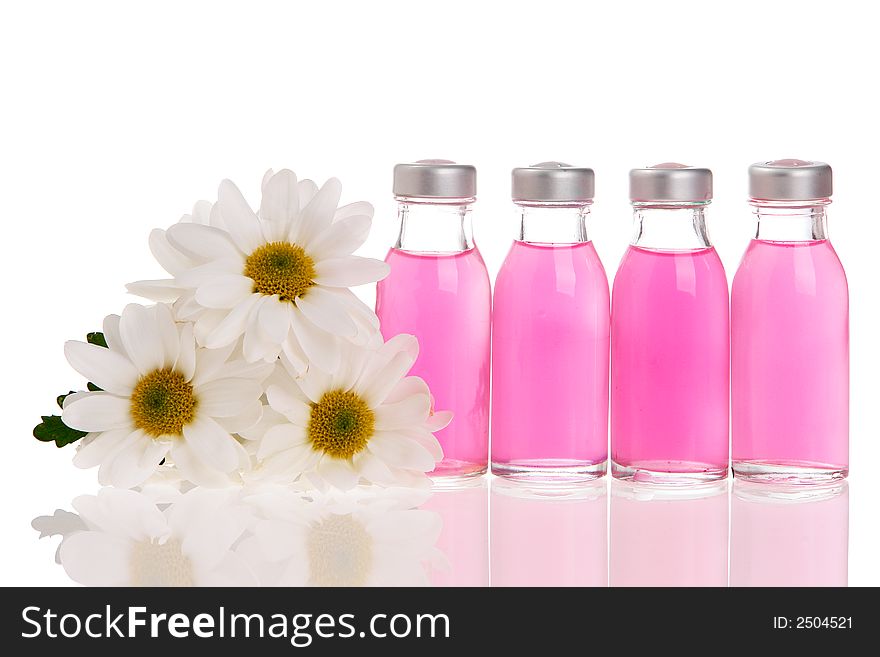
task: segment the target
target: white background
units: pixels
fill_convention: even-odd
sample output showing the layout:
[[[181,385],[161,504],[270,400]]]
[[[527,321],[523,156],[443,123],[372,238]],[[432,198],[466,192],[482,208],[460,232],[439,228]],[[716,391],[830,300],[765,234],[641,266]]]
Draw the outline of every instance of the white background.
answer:
[[[70,451],[35,442],[30,433],[40,414],[53,412],[54,396],[83,384],[63,359],[62,342],[100,327],[102,317],[129,302],[123,283],[162,275],[146,247],[150,228],[171,225],[199,199],[213,199],[222,177],[235,180],[255,206],[264,169],[286,167],[320,182],[333,175],[343,180],[344,201],[367,199],[376,205],[375,228],[363,254],[382,257],[395,236],[396,220],[390,189],[393,163],[434,156],[472,163],[480,170],[475,237],[494,276],[516,229],[509,198],[509,169],[550,158],[593,167],[598,174],[592,237],[611,277],[630,237],[631,217],[626,195],[628,168],[672,160],[713,168],[716,184],[709,229],[731,278],[754,227],[745,196],[748,163],[784,157],[825,160],[835,168],[835,196],[830,212],[830,234],[849,275],[851,296],[852,384],[850,584],[880,584],[877,469],[880,458],[878,427],[878,226],[877,23],[857,2],[555,2],[411,2],[14,2],[0,8],[0,168],[3,304],[3,457],[1,582],[26,585],[61,582],[60,569],[50,566],[55,543],[36,542],[29,520],[96,489],[96,474],[72,468]]]

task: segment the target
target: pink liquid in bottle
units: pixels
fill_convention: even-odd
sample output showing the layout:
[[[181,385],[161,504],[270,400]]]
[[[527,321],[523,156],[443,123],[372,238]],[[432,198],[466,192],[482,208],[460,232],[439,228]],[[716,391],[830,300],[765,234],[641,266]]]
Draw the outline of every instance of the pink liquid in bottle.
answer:
[[[679,475],[710,479],[726,476],[728,457],[729,337],[727,281],[720,259],[713,248],[673,252],[654,250],[631,246],[625,255],[614,282],[612,308],[612,460],[617,473],[644,479],[672,479]]]
[[[732,284],[732,392],[733,426],[732,457],[737,475],[782,480],[808,480],[845,476],[848,468],[848,298],[846,278],[840,262],[829,241],[781,242],[752,240]]]
[[[421,377],[429,384],[436,410],[451,410],[455,415],[450,425],[435,434],[444,450],[444,458],[432,474],[468,476],[485,472],[488,456],[489,389],[491,296],[488,272],[475,246],[461,253],[443,254],[412,253],[393,248],[386,259],[391,267],[391,274],[378,284],[376,310],[381,323],[381,332],[386,340],[399,333],[413,334],[419,339],[419,356],[410,374]]]
[[[848,291],[845,272],[827,237],[826,212],[832,192],[832,168],[825,163],[791,159],[754,163],[749,169],[750,202],[757,221],[756,238],[750,243],[733,281],[731,302],[732,342],[732,466],[737,478],[796,484],[834,481],[848,475],[849,383]]]
[[[495,474],[530,477],[543,475],[585,477],[604,475],[607,458],[609,338],[609,290],[605,272],[591,241],[570,245],[540,245],[515,240],[496,281],[493,322],[493,378],[492,463]]]

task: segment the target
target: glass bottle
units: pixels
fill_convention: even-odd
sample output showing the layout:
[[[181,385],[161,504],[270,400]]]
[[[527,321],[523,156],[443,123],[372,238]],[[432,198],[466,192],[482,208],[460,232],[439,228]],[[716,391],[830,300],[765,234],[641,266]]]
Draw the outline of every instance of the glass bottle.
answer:
[[[732,337],[732,466],[737,477],[758,480],[810,483],[844,478],[848,472],[849,347],[848,330],[848,290],[845,272],[826,234],[826,211],[832,191],[832,171],[826,163],[788,159],[752,165],[749,170],[751,203],[757,220],[757,231],[746,252],[733,281],[731,305]]]
[[[474,167],[441,160],[425,160],[416,163],[398,164],[394,170],[394,194],[398,202],[399,238],[385,260],[391,267],[390,275],[378,283],[376,311],[381,323],[381,332],[386,340],[400,332],[415,335],[419,342],[419,356],[410,374],[423,378],[430,387],[435,409],[453,411],[453,422],[436,434],[445,454],[431,476],[467,477],[485,473],[488,460],[491,292],[487,269],[473,240],[470,214],[476,191],[476,171]]]
[[[519,218],[519,232],[496,279],[493,314],[493,351],[492,473],[518,479],[591,479],[605,474],[607,461],[609,351],[609,291],[606,273],[585,230],[594,191],[594,171],[552,161],[512,171],[512,194]]]
[[[723,266],[707,235],[705,214],[712,197],[712,171],[670,163],[630,171],[630,195],[634,206],[635,234],[615,277],[612,298],[611,347],[611,443],[613,476],[624,479],[686,483],[719,479],[727,476],[729,444],[729,319],[727,282]]]

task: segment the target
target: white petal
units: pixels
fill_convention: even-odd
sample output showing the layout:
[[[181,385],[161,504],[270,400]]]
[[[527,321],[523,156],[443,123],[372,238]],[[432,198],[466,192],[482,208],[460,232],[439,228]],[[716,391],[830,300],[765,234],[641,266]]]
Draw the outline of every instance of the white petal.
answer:
[[[291,368],[295,375],[299,375],[306,371],[308,364],[308,360],[295,335],[291,332],[286,340],[282,343],[283,355],[287,362],[286,365]]]
[[[189,289],[197,288],[212,283],[217,277],[227,275],[241,275],[244,270],[244,262],[243,255],[212,260],[208,262],[184,271],[177,275],[174,280],[178,287]]]
[[[216,419],[223,429],[231,434],[238,434],[243,438],[242,433],[249,430],[260,422],[264,411],[264,405],[259,400],[247,405],[244,410],[231,417],[218,417]]]
[[[154,440],[141,431],[136,431],[126,439],[123,446],[108,465],[106,472],[106,480],[112,485],[118,488],[131,488],[145,482],[156,470],[162,457],[152,449]],[[147,457],[147,449],[150,449],[150,456],[157,457],[153,462]]]
[[[197,302],[206,307],[220,309],[232,308],[253,293],[254,281],[247,277],[237,274],[223,274],[217,276],[207,283],[199,287],[196,291],[195,297]]]
[[[196,350],[195,355],[196,360],[195,373],[191,381],[192,385],[196,387],[216,378],[221,369],[223,369],[236,346],[234,342],[220,348],[212,349],[204,348]],[[224,370],[223,375],[228,377],[228,373]]]
[[[299,343],[310,362],[327,372],[332,372],[338,367],[341,355],[337,340],[334,336],[320,329],[307,319],[303,315],[298,309],[294,309],[291,315],[292,326]]]
[[[253,294],[233,308],[229,313],[210,334],[205,342],[205,346],[212,349],[227,346],[241,336],[246,327],[250,312],[261,297],[257,294]]]
[[[307,244],[329,227],[333,219],[341,194],[341,183],[336,178],[331,178],[321,188],[308,203],[302,206],[299,224],[295,241],[300,244]],[[305,201],[301,199],[301,205]]]
[[[286,423],[275,426],[269,429],[260,442],[257,454],[258,459],[263,460],[280,452],[301,445],[305,445],[308,441],[307,435],[305,427]]]
[[[411,427],[423,423],[430,412],[430,398],[426,395],[414,395],[401,401],[389,404],[384,404],[375,409],[375,426],[377,430],[390,430]]]
[[[131,540],[121,537],[108,535],[102,532],[87,531],[77,533],[66,538],[59,549],[60,560],[65,571],[72,580],[87,586],[131,586],[131,555],[133,547]]]
[[[296,445],[267,458],[261,465],[259,471],[265,476],[281,479],[287,481],[293,481],[303,473],[312,470],[319,461],[321,454],[313,450],[310,444],[306,443]]]
[[[105,341],[109,348],[111,350],[124,355],[127,357],[127,353],[122,342],[119,328],[120,316],[112,314],[105,317],[102,328]]]
[[[274,343],[281,344],[287,337],[291,329],[290,320],[290,303],[286,301],[281,301],[279,295],[272,295],[266,299],[259,309],[259,323],[261,331],[265,338]]]
[[[198,401],[198,411],[210,417],[232,417],[242,412],[251,404],[258,400],[262,393],[262,387],[258,382],[246,379],[233,379],[229,378],[211,381],[195,388],[194,392]]]
[[[127,353],[137,369],[142,374],[150,373],[165,366],[165,352],[162,336],[157,325],[156,315],[145,307],[135,304],[129,304],[123,311],[120,322],[120,334]]]
[[[368,378],[358,384],[357,391],[371,407],[375,407],[384,402],[390,393],[411,368],[415,359],[408,352],[399,352],[381,369]]]
[[[360,201],[341,206],[339,207],[334,214],[334,222],[340,221],[348,217],[359,215],[365,216],[371,219],[374,215],[374,207],[369,203],[364,201]]]
[[[123,428],[100,433],[87,443],[82,443],[73,458],[73,463],[77,468],[88,469],[100,464],[117,450],[128,436],[134,431],[130,428]]]
[[[378,483],[383,484],[393,482],[394,476],[392,472],[384,462],[378,457],[368,450],[364,450],[353,457],[353,465],[355,470],[362,477],[372,483]]]
[[[453,413],[450,411],[439,410],[431,413],[425,423],[427,429],[432,432],[440,431],[450,424],[453,418]]]
[[[160,229],[155,229],[150,233],[149,240],[149,246],[152,253],[156,260],[167,272],[173,276],[182,271],[193,266],[194,261],[182,253],[171,245],[164,230]]]
[[[296,218],[299,211],[299,197],[297,189],[297,180],[295,172],[285,169],[276,173],[264,181],[262,188],[262,201],[260,211],[260,217],[264,220],[275,222],[276,224],[289,226],[292,221]],[[282,235],[271,239],[282,239]]]
[[[183,292],[183,289],[174,280],[168,279],[166,280],[146,280],[138,281],[126,284],[126,289],[130,294],[154,301],[166,303],[172,303],[178,300]]]
[[[275,360],[280,352],[280,345],[265,338],[260,326],[259,316],[262,309],[267,303],[273,303],[272,297],[262,296],[254,306],[249,316],[242,345],[244,358],[249,362],[255,362],[263,360],[268,362]]]
[[[222,180],[218,192],[218,205],[229,233],[236,246],[245,254],[250,254],[264,243],[259,219],[243,197],[239,189],[229,180]]]
[[[200,486],[219,488],[228,486],[231,482],[229,476],[213,468],[208,466],[199,459],[185,441],[176,441],[172,444],[171,453],[171,459],[176,467],[187,479]]]
[[[127,396],[131,393],[139,377],[138,371],[126,357],[109,349],[96,345],[75,341],[70,341],[65,344],[65,356],[72,367],[87,379],[106,391],[119,395]]]
[[[230,472],[238,466],[239,458],[232,436],[222,429],[215,421],[208,417],[199,417],[192,423],[184,427],[184,438],[198,459],[208,466],[223,472]]]
[[[302,179],[297,186],[297,191],[299,198],[300,209],[306,207],[312,200],[318,192],[318,187],[315,182],[309,179]]]
[[[315,286],[304,295],[297,298],[295,304],[305,317],[319,328],[327,332],[341,337],[352,338],[357,334],[357,328],[343,305],[337,302],[336,297]]]
[[[170,306],[163,304],[157,304],[153,309],[156,326],[162,344],[163,358],[162,366],[166,368],[170,368],[174,366],[178,358],[180,346],[180,335],[176,324],[172,314]]]
[[[306,373],[301,378],[297,380],[297,384],[305,395],[313,402],[317,403],[329,389],[332,380],[332,376],[326,371],[320,368],[310,367]]]
[[[391,403],[400,401],[413,395],[420,394],[425,395],[430,397],[430,391],[426,382],[418,376],[409,376],[398,382],[386,399],[384,403]]]
[[[388,264],[379,260],[352,255],[327,259],[316,263],[314,282],[318,284],[333,287],[351,287],[376,282],[386,277],[391,272]]]
[[[316,471],[326,482],[338,489],[344,491],[349,490],[357,485],[359,477],[348,460],[340,459],[336,459],[325,455],[318,464]]]
[[[370,216],[357,215],[338,220],[332,224],[308,243],[303,244],[305,250],[315,258],[321,259],[352,254],[365,243],[370,231],[372,220]]]
[[[311,409],[308,404],[285,388],[279,385],[271,385],[266,392],[267,398],[270,405],[273,409],[283,414],[293,422],[305,427],[310,417]]]
[[[195,203],[190,215],[183,215],[180,221],[184,222],[187,221],[198,224],[209,225],[210,221],[210,216],[212,211],[213,205],[211,202],[204,200],[200,200]]]
[[[180,332],[178,358],[174,365],[174,370],[182,375],[187,381],[191,381],[195,373],[196,361],[196,357],[195,342],[193,334],[194,329],[193,325],[188,323],[183,326]]]
[[[418,430],[401,430],[400,433],[417,442],[438,462],[442,460],[444,455],[442,447],[436,437],[428,431]]]
[[[242,252],[238,250],[227,232],[216,227],[190,223],[180,223],[172,226],[166,231],[166,237],[171,245],[190,257],[205,261],[235,258],[242,256]]]
[[[170,442],[166,441],[156,440],[151,439],[145,448],[138,462],[138,467],[148,469],[152,472],[156,469],[169,451],[171,446]]]
[[[103,431],[133,426],[130,414],[130,400],[104,392],[93,392],[75,400],[71,403],[66,405],[62,412],[62,421],[69,427],[83,431]]]
[[[368,449],[374,454],[391,466],[428,472],[434,469],[435,459],[427,450],[418,443],[402,435],[383,431],[379,431],[369,440]]]

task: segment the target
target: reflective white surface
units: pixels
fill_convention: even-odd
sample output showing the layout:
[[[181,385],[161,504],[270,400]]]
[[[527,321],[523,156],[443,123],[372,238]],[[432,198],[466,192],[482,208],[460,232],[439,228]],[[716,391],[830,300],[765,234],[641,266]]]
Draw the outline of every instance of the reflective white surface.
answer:
[[[485,476],[458,487],[436,487],[432,490],[360,488],[346,494],[303,491],[282,487],[191,489],[172,483],[149,486],[140,491],[105,489],[64,502],[59,510],[33,519],[33,541],[58,543],[55,566],[48,558],[43,567],[63,576],[69,584],[124,586],[690,586],[844,586],[848,585],[849,491],[846,482],[818,488],[788,488],[733,482],[678,488],[604,480],[576,486],[536,487]]]

